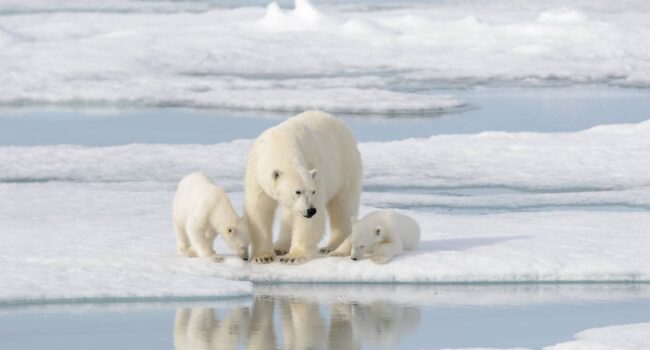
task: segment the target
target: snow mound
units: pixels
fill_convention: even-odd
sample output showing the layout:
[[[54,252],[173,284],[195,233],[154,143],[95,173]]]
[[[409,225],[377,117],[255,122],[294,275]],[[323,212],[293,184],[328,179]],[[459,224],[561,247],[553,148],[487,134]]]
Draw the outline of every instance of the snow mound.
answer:
[[[323,12],[317,9],[307,0],[295,0],[295,5],[293,10],[284,12],[276,2],[272,2],[267,6],[265,15],[257,22],[267,30],[278,31],[296,31],[315,30],[329,28],[341,24],[335,17],[329,16]]]

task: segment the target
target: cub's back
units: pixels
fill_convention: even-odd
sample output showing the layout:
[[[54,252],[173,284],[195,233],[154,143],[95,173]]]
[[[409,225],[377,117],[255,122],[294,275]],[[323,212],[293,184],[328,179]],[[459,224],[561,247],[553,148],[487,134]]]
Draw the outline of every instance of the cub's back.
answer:
[[[402,241],[402,245],[404,249],[409,250],[415,249],[420,239],[420,228],[418,223],[411,217],[400,213],[394,210],[386,210],[383,214],[383,220],[390,222],[390,225],[393,232],[399,234]]]
[[[226,195],[224,190],[218,186],[208,177],[204,173],[198,172],[194,172],[183,178],[179,183],[173,204],[174,221],[185,221],[190,214],[200,212],[205,215],[210,209],[216,205],[218,200]]]

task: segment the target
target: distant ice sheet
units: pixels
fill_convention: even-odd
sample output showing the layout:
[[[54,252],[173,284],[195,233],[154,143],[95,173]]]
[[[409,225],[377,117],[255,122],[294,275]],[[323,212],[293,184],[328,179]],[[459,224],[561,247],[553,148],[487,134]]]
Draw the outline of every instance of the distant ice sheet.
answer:
[[[339,113],[385,115],[430,114],[463,108],[465,104],[460,98],[439,93],[441,88],[482,84],[513,84],[531,86],[565,84],[598,84],[640,87],[650,87],[650,51],[645,44],[650,38],[650,8],[642,1],[626,1],[625,5],[609,2],[554,2],[531,6],[510,0],[476,4],[468,2],[398,5],[374,8],[371,4],[315,6],[306,0],[296,0],[294,6],[243,7],[221,6],[219,2],[155,2],[121,1],[108,6],[103,2],[64,2],[60,10],[35,2],[10,2],[0,7],[0,86],[0,105],[23,105],[27,104],[183,106],[282,111],[297,111],[316,107]]]

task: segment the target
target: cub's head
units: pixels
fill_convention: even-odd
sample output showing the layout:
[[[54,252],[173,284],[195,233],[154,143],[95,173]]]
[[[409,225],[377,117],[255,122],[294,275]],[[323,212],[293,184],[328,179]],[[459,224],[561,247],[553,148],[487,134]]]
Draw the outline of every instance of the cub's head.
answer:
[[[373,250],[384,238],[384,228],[380,225],[374,225],[373,223],[363,219],[359,221],[356,217],[351,217],[352,227],[352,232],[350,237],[351,249],[351,259],[356,261],[362,259],[365,254]]]
[[[249,246],[251,243],[250,233],[245,218],[238,218],[236,221],[225,226],[222,230],[222,236],[227,245],[232,249],[234,253],[242,259],[247,261],[249,257]]]
[[[315,196],[317,195],[316,186],[317,169],[313,169],[309,171],[285,172],[278,170],[274,170],[271,175],[276,199],[282,207],[289,208],[296,214],[309,219],[318,213],[315,207]]]

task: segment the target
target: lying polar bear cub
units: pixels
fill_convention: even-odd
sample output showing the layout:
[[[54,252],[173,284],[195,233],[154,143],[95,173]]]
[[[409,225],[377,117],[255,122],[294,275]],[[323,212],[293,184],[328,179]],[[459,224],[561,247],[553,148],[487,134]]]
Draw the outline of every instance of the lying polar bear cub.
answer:
[[[203,173],[195,172],[184,177],[180,182],[173,203],[173,219],[177,237],[177,253],[183,256],[209,258],[218,261],[223,261],[222,257],[217,255],[212,247],[217,234],[221,234],[227,244],[242,260],[248,260],[248,250],[250,243],[250,235],[246,221],[236,213],[226,192]]]
[[[342,243],[340,247],[330,254],[330,256],[346,256],[351,255],[351,259],[356,261],[363,258],[365,254],[370,254],[371,260],[377,263],[383,263],[387,262],[404,250],[414,250],[419,242],[420,238],[420,228],[418,224],[414,219],[393,210],[379,210],[370,213],[360,220],[352,217],[352,234]]]

